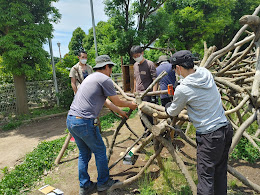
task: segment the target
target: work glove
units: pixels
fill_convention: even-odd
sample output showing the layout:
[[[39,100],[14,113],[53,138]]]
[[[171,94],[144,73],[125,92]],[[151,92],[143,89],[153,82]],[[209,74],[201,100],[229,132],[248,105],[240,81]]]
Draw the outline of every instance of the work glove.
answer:
[[[169,116],[169,112],[168,114],[167,109],[171,106],[171,102],[168,102],[165,106],[165,111]]]

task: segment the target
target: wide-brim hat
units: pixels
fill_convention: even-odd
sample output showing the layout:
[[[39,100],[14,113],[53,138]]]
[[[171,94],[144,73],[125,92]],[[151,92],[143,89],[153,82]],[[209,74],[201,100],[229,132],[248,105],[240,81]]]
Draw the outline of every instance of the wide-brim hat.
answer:
[[[162,62],[168,61],[169,63],[169,57],[166,55],[161,55],[158,60],[157,63],[158,64]]]
[[[170,59],[170,63],[173,65],[177,65],[183,63],[187,61],[190,61],[194,59],[192,53],[190,51],[186,50],[181,50],[177,52],[172,55]]]
[[[95,69],[101,68],[108,64],[112,65],[116,65],[117,64],[113,63],[108,55],[101,55],[97,57],[96,56],[95,62],[96,60],[96,65],[92,68]]]

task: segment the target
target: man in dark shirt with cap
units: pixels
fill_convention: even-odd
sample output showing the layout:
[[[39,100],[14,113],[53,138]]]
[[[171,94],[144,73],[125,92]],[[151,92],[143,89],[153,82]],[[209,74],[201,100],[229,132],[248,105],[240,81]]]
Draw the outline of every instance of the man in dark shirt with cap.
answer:
[[[106,149],[98,128],[96,119],[104,105],[110,109],[124,117],[128,117],[124,111],[120,110],[117,106],[124,107],[128,107],[133,110],[135,110],[137,106],[135,103],[127,101],[120,100],[116,93],[113,83],[110,77],[112,72],[112,68],[115,64],[110,59],[109,55],[101,55],[96,58],[96,66],[93,68],[96,72],[88,76],[82,83],[75,96],[70,108],[67,119],[67,125],[68,129],[74,138],[79,150],[78,168],[79,174],[80,190],[79,194],[84,195],[90,193],[96,186],[90,179],[88,172],[88,164],[91,158],[92,152],[94,153],[95,157],[98,174],[97,182],[97,191],[104,191],[110,188],[118,180],[112,180],[109,175],[108,163],[106,153]]]
[[[169,57],[165,55],[161,55],[163,56],[160,56],[157,63],[158,67],[156,69],[157,78],[159,74],[160,75],[161,72],[166,71],[167,73],[167,75],[162,78],[159,82],[160,90],[167,90],[169,84],[171,84],[174,86],[176,79],[174,70],[172,68],[172,64],[169,63]],[[164,106],[169,102],[171,102],[172,98],[167,94],[162,94],[160,95],[161,101],[162,106]]]

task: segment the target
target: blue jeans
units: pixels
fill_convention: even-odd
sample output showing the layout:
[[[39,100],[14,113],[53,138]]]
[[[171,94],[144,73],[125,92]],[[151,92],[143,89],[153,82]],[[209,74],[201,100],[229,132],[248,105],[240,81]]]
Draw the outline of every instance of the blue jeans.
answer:
[[[85,119],[70,115],[67,115],[67,127],[70,132],[75,139],[75,141],[79,149],[78,169],[79,173],[79,177],[80,187],[88,187],[91,183],[90,178],[88,172],[88,164],[91,158],[92,152],[94,153],[95,157],[98,175],[97,182],[98,186],[104,184],[109,178],[109,174],[108,163],[106,153],[106,148],[102,139],[98,126],[94,126],[94,119]]]

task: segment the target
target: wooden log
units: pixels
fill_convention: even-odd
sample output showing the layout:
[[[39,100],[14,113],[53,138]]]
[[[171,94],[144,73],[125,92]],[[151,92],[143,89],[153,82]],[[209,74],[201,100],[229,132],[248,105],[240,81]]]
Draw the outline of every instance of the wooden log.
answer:
[[[237,119],[237,123],[235,124],[238,124],[238,121],[240,125],[241,123],[242,125],[243,121],[240,111],[237,110],[236,113]],[[237,105],[234,99],[232,98],[234,97],[229,96],[230,101],[233,106],[236,107]]]
[[[223,75],[223,73],[230,69],[232,68],[230,67],[232,67],[240,62],[241,62],[242,59],[250,52],[254,45],[254,40],[252,40],[249,46],[245,49],[241,55],[229,64],[220,70],[219,71],[216,75],[219,76]]]
[[[158,82],[165,76],[168,74],[166,71],[161,72],[159,75],[158,75],[156,79],[153,80],[153,81],[141,95],[140,93],[141,99],[151,90],[152,90],[153,86]]]
[[[259,90],[260,86],[260,40],[259,38],[258,42],[255,43],[257,47],[256,52],[257,61],[255,66],[256,70],[256,71],[252,87],[252,91],[251,92],[253,97],[254,97],[258,98],[260,94]]]
[[[255,135],[250,135],[252,138],[258,142],[260,142],[260,139],[254,136]]]
[[[155,113],[159,116],[156,116],[160,119],[164,119],[169,118],[169,115],[166,114],[166,112],[159,111],[155,109],[152,108],[143,102],[138,106],[139,109],[146,114],[150,115],[151,116],[152,116],[154,112]]]
[[[170,117],[165,111],[165,107],[154,104],[152,104],[148,102],[142,102],[138,107],[141,111],[150,116],[154,115],[152,114],[157,112],[159,120],[160,119],[165,119]],[[187,110],[183,109],[179,114],[177,118],[177,120],[188,121],[189,119],[187,114]],[[161,111],[162,110],[164,111]]]
[[[122,156],[118,159],[110,166],[109,165],[109,170],[113,168],[117,163],[118,165],[118,161],[119,163],[129,152],[142,138],[145,134],[145,133],[149,132],[147,131],[135,141],[125,152]]]
[[[125,123],[127,120],[127,118],[125,117],[123,118],[122,119],[120,123],[114,132],[110,146],[108,152],[107,156],[108,160],[109,163],[110,160],[110,156],[111,158],[112,153],[116,138],[119,132],[119,131]],[[130,116],[133,110],[130,109],[127,114],[129,116]]]
[[[249,180],[240,173],[234,169],[234,168],[229,165],[228,166],[228,172],[238,179],[245,185],[256,191],[260,193],[260,186],[256,184]]]
[[[158,164],[158,166],[161,168],[159,169],[165,171],[165,168],[162,161],[161,155],[160,154],[156,157]],[[159,148],[160,144],[160,143],[157,139],[153,138],[153,143],[155,153]],[[159,123],[158,119],[158,115],[157,113],[153,113],[153,121],[154,125],[157,125]]]
[[[177,153],[174,147],[171,142],[167,140],[161,136],[159,136],[155,138],[157,139],[161,142],[163,146],[167,148],[168,152],[169,151],[173,158],[176,162],[178,166],[184,175],[192,191],[193,195],[196,195],[197,193],[197,188],[189,172],[184,163]]]
[[[141,142],[141,144],[137,146],[135,151],[137,152],[141,150],[148,144],[152,141],[153,137],[154,137],[152,133],[150,135],[144,139],[140,140]]]
[[[256,120],[256,112],[254,112],[242,125],[238,128],[234,136],[233,137],[231,146],[229,152],[229,154],[232,153],[233,150],[238,143],[243,133],[246,129],[247,128]]]
[[[113,185],[108,191],[109,192],[110,192],[115,189],[117,188],[121,188],[132,183],[140,178],[144,172],[151,164],[160,153],[163,147],[161,145],[158,150],[157,149],[156,153],[151,156],[146,164],[138,173],[138,174],[128,179],[121,182],[119,182]]]
[[[204,67],[208,68],[215,60],[216,58],[217,55],[218,57],[218,58],[222,56],[226,53],[233,49],[234,49],[235,45],[235,44],[239,38],[247,28],[248,26],[248,24],[245,24],[237,33],[229,44],[225,47],[220,50],[215,52],[211,55],[209,57],[204,65]],[[260,10],[260,6],[258,6],[255,10],[253,14],[251,15],[255,16],[258,15],[258,14]]]
[[[187,127],[185,131],[185,135],[188,135],[188,133],[191,127],[191,122],[188,122],[188,123]]]
[[[165,171],[165,168],[162,161],[161,155],[159,154],[156,158],[158,163],[159,168],[161,169],[159,170]],[[154,138],[153,141],[154,149],[155,153],[160,149],[160,145],[161,145],[159,141],[158,140]]]
[[[245,15],[243,16],[239,19],[239,23],[242,25],[247,24],[256,26],[260,25],[260,18],[257,16],[249,15]]]
[[[151,131],[155,137],[158,136],[159,136],[166,131],[166,125],[168,124],[167,121],[168,120],[162,120],[159,124],[155,125],[153,125]]]
[[[194,141],[190,138],[184,133],[183,132],[182,130],[169,125],[166,126],[173,130],[178,132],[179,133],[181,138],[183,139],[193,147],[196,148],[197,146],[196,142]]]
[[[257,113],[257,117],[258,129],[255,134],[255,137],[258,137],[260,134],[260,108],[258,108],[256,112]]]
[[[258,137],[260,134],[260,128],[258,128],[255,134],[255,137]]]
[[[243,89],[239,86],[228,81],[224,79],[219,77],[215,77],[214,79],[215,81],[220,83],[236,91],[237,92],[241,93],[242,91],[243,93]]]
[[[130,101],[134,101],[135,99],[131,97],[127,96],[125,92],[112,80],[113,83],[115,87],[121,94],[126,100]]]
[[[161,90],[157,91],[149,92],[145,95],[148,96],[152,96],[164,94],[168,94],[168,90]],[[132,93],[124,93],[128,96],[130,97],[134,97],[136,96]],[[142,94],[141,92],[140,95]]]
[[[201,67],[202,65],[202,68],[208,58],[212,53],[216,51],[217,47],[216,49],[216,46],[213,46],[209,48],[207,48],[207,45],[205,41],[204,42],[204,56],[200,64]]]
[[[240,84],[245,83],[243,81],[248,77],[245,76],[240,76],[242,77],[232,78],[228,81],[233,82],[235,83],[240,82]]]
[[[68,134],[63,145],[61,150],[58,155],[54,163],[54,164],[58,165],[59,164],[62,157],[67,148],[71,138],[72,137],[71,133],[68,133]]]
[[[249,77],[255,75],[255,70],[254,72],[250,72],[235,74],[233,74],[233,78],[234,77],[246,76]]]

